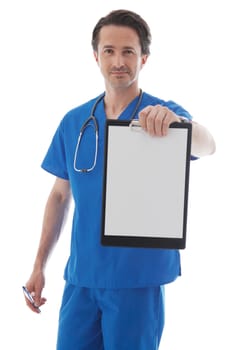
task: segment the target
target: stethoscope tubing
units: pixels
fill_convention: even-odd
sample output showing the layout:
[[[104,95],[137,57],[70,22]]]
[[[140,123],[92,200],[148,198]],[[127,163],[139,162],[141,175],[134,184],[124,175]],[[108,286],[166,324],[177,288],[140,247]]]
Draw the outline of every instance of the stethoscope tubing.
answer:
[[[90,172],[95,168],[97,159],[98,149],[98,139],[99,133],[97,120],[95,116],[95,113],[97,106],[105,96],[105,92],[101,95],[100,95],[94,104],[91,110],[91,114],[86,120],[81,127],[76,146],[75,151],[73,165],[73,167],[76,172],[82,173],[86,173]],[[85,130],[88,126],[92,126],[95,130],[95,151],[94,160],[92,166],[88,168],[79,168],[76,166],[78,154],[78,152],[82,137]],[[140,88],[140,92],[137,103],[133,112],[131,115],[130,120],[132,121],[135,117],[141,103],[143,94],[142,90]],[[94,125],[93,125],[89,122],[93,121]]]

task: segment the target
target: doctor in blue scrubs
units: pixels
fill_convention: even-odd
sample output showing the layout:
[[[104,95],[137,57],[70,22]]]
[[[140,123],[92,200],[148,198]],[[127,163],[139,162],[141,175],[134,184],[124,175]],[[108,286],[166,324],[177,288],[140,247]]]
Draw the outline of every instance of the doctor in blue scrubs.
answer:
[[[60,122],[42,163],[42,168],[55,176],[55,181],[48,198],[44,214],[41,237],[32,272],[26,286],[34,300],[33,304],[26,297],[26,303],[34,313],[47,301],[41,294],[45,284],[45,269],[48,258],[59,238],[69,205],[70,199],[74,199],[74,207],[70,253],[64,272],[65,286],[60,309],[57,342],[57,350],[158,350],[164,324],[164,286],[177,278],[181,272],[179,251],[153,248],[105,247],[100,244],[104,149],[104,137],[105,123],[108,118],[121,120],[138,119],[143,129],[153,137],[166,137],[169,125],[174,122],[181,122],[184,118],[192,123],[192,156],[196,158],[214,153],[215,145],[213,137],[205,127],[194,121],[186,110],[173,101],[165,101],[141,90],[139,86],[139,73],[146,64],[150,53],[151,35],[149,27],[143,18],[134,12],[125,10],[115,10],[99,20],[92,33],[92,43],[94,58],[104,79],[105,91],[91,100],[69,111]]]

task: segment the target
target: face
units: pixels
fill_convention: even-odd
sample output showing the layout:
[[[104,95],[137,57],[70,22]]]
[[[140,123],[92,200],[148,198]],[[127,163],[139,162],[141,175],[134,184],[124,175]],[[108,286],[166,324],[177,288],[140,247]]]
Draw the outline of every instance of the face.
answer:
[[[97,52],[94,52],[95,58],[104,77],[106,85],[115,88],[123,88],[128,87],[136,81],[137,81],[140,70],[146,62],[147,58],[147,55],[142,55],[140,42],[137,33],[131,28],[123,26],[108,25],[101,28],[99,35],[99,43]]]

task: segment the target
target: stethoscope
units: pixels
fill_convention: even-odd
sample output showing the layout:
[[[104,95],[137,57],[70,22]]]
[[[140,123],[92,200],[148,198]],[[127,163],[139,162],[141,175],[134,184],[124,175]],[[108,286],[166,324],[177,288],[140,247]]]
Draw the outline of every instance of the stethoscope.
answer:
[[[98,135],[99,137],[98,125],[97,120],[95,116],[95,112],[98,104],[101,102],[105,95],[105,93],[101,94],[94,104],[91,110],[91,115],[86,120],[81,127],[76,146],[75,151],[73,165],[74,170],[77,172],[84,173],[88,173],[92,171],[95,168],[97,159],[98,149]],[[84,133],[85,131],[88,127],[93,127],[95,132],[95,150],[93,162],[91,166],[87,168],[79,168],[76,166],[80,144]],[[140,94],[139,94],[137,103],[131,115],[129,120],[133,120],[135,118],[136,114],[137,113],[141,103],[143,94],[142,90],[140,88]]]

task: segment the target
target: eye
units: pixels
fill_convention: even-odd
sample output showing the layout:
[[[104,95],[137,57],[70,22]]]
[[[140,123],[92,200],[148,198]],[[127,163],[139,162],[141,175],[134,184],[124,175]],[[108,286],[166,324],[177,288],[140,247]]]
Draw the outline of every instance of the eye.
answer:
[[[123,54],[129,56],[134,54],[134,51],[131,49],[127,49],[123,51]]]
[[[109,48],[105,48],[107,49],[104,49],[104,53],[107,55],[109,55],[113,54],[113,49]]]

